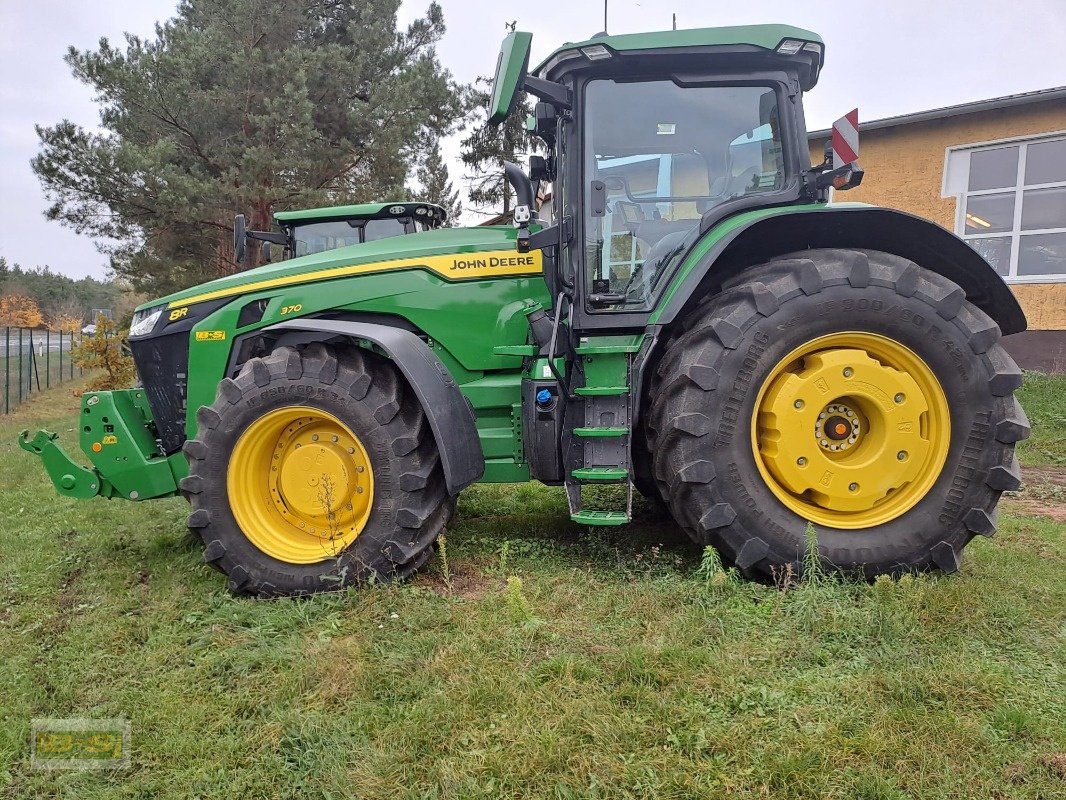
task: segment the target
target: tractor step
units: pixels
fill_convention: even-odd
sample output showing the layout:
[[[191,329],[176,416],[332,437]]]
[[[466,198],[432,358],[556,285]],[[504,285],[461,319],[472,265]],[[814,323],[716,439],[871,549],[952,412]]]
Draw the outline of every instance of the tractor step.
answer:
[[[625,354],[634,353],[639,350],[639,346],[631,344],[611,344],[609,345],[580,345],[575,348],[576,353],[583,355],[608,354]]]
[[[604,427],[581,427],[575,428],[573,432],[575,436],[590,438],[598,438],[627,436],[629,432],[629,428],[625,426],[606,426]]]
[[[626,395],[629,391],[629,386],[602,386],[598,387],[579,387],[574,390],[578,396],[619,396]]]
[[[595,526],[619,526],[628,523],[630,519],[629,513],[622,511],[604,511],[582,510],[575,513],[571,514],[571,521],[581,524]]]
[[[626,479],[630,476],[627,469],[622,467],[601,467],[589,467],[574,469],[570,474],[575,478],[582,481],[618,481]]]

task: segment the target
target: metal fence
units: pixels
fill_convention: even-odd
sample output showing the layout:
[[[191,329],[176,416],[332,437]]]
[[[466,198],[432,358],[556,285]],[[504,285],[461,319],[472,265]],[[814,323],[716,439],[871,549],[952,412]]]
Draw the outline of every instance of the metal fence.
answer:
[[[10,327],[0,328],[0,360],[3,364],[3,392],[2,413],[7,414],[35,392],[41,391],[82,375],[82,370],[75,365],[70,353],[78,335],[72,333]]]

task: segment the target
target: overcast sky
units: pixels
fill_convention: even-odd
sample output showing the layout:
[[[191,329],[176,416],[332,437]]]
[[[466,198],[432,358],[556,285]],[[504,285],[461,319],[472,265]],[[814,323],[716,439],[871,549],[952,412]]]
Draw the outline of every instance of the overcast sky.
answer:
[[[827,43],[826,65],[817,88],[805,99],[807,120],[811,130],[824,127],[856,105],[865,120],[1066,84],[1066,0],[819,0],[809,3],[780,0],[739,3],[656,0],[609,0],[608,28],[611,34],[668,29],[675,11],[679,28],[760,23],[787,23],[818,31]],[[99,123],[90,89],[74,81],[62,59],[67,46],[93,47],[102,35],[119,42],[124,31],[151,36],[154,23],[174,14],[175,0],[0,0],[0,255],[25,266],[45,265],[72,276],[105,276],[106,260],[88,239],[43,218],[46,202],[28,161],[38,151],[34,123],[50,125],[65,117],[89,127]],[[468,0],[441,0],[448,31],[439,49],[441,61],[463,82],[492,72],[505,22],[517,19],[519,29],[533,32],[533,64],[563,41],[584,39],[603,28],[603,0],[537,0],[523,4]],[[401,22],[425,10],[425,0],[404,0]],[[455,141],[444,150],[455,179],[461,174]]]

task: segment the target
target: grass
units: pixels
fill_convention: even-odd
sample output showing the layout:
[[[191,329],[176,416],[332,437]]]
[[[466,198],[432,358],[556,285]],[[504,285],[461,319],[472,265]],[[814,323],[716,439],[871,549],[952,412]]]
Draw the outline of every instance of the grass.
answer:
[[[71,444],[76,402],[67,387],[43,393],[0,423],[0,719],[0,797],[139,798],[364,798],[425,797],[1062,798],[1066,782],[1066,527],[1045,516],[1004,511],[998,536],[973,543],[960,575],[844,584],[822,575],[801,584],[783,577],[778,588],[755,585],[723,569],[712,550],[702,554],[646,508],[633,527],[589,530],[569,523],[560,491],[532,485],[476,487],[462,495],[458,521],[448,530],[445,566],[437,559],[416,581],[299,601],[262,602],[231,598],[184,530],[185,502],[77,502],[56,497],[36,464],[13,445],[17,430],[46,422]],[[30,717],[125,717],[132,722],[132,767],[117,774],[30,771],[27,744]],[[1045,468],[1062,455],[1064,379],[1032,376],[1022,394],[1037,431],[1022,456]]]

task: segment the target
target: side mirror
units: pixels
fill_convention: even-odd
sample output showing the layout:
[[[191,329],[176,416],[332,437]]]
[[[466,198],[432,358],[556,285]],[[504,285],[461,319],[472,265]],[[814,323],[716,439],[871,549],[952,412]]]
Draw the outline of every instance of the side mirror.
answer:
[[[265,242],[262,247],[261,251],[261,255],[260,259],[262,263],[272,263],[271,242]]]
[[[517,104],[519,91],[523,82],[527,75],[531,47],[532,33],[512,30],[507,36],[502,44],[493,81],[493,88],[489,111],[488,123],[494,125],[499,124],[511,114]]]
[[[554,142],[558,115],[555,107],[550,103],[541,101],[535,104],[533,116],[533,133],[543,140],[550,143]]]
[[[243,214],[235,215],[233,234],[233,243],[235,262],[243,264],[246,256],[246,220]]]
[[[520,91],[528,91],[556,108],[568,109],[572,107],[569,89],[563,85],[528,74],[532,34],[527,32],[513,31],[504,40],[497,63],[489,109],[488,124],[497,125],[505,120],[516,108]]]
[[[552,180],[551,172],[548,161],[544,157],[537,155],[531,155],[529,158],[529,177],[531,181],[536,182]]]

